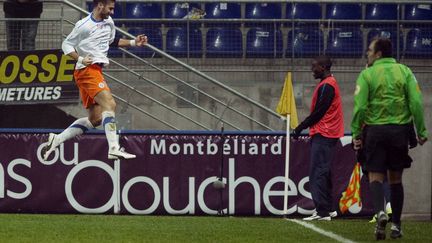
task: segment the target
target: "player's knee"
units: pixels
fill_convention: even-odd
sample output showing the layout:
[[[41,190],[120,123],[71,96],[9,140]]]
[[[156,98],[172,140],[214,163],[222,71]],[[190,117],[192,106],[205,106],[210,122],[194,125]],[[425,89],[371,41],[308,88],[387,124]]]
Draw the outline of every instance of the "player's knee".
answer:
[[[107,105],[108,107],[106,108],[110,111],[113,111],[114,112],[116,108],[116,103],[114,99],[110,99],[110,100]]]
[[[89,119],[93,126],[96,127],[100,125],[102,121],[102,117],[100,116],[96,116],[98,117],[90,117]]]
[[[402,171],[389,171],[387,177],[390,185],[391,184],[398,184],[402,182]]]

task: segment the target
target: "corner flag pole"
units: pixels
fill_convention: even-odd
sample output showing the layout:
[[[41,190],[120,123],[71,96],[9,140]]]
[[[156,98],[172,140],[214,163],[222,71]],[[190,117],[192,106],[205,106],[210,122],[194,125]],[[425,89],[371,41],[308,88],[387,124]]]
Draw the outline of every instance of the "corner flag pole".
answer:
[[[288,213],[288,206],[289,172],[290,146],[290,130],[291,126],[296,127],[298,123],[297,113],[295,103],[295,98],[293,94],[293,89],[291,77],[291,72],[288,72],[286,76],[280,100],[276,108],[277,113],[281,115],[282,120],[286,118],[286,137],[285,160],[285,165],[284,196],[284,200],[283,213],[285,217]]]
[[[284,216],[286,216],[288,212],[288,192],[289,172],[289,161],[290,155],[289,157],[290,151],[290,117],[290,113],[288,113],[287,116],[286,136],[285,156],[285,174],[284,193],[284,205],[283,212]]]

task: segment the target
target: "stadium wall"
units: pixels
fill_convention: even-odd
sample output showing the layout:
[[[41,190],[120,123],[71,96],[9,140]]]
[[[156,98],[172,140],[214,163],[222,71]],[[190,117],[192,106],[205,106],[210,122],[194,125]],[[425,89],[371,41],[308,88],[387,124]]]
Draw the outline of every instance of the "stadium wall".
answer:
[[[60,145],[48,160],[41,159],[41,152],[48,131],[31,129],[21,130],[0,129],[0,143],[10,149],[0,152],[0,195],[2,199],[0,206],[1,212],[16,213],[83,213],[185,215],[214,215],[218,214],[275,216],[284,214],[283,208],[284,168],[284,137],[282,133],[259,132],[228,133],[185,131],[180,132],[158,131],[154,132],[122,131],[120,143],[128,150],[137,154],[137,158],[129,161],[107,160],[105,135],[101,132],[93,131]],[[314,208],[311,198],[308,181],[309,162],[309,138],[303,137],[291,143],[291,154],[287,214],[295,216],[311,215]],[[351,137],[343,137],[335,148],[336,158],[332,166],[334,209],[339,208],[340,200],[350,181],[355,163],[355,155],[350,146]],[[338,215],[347,217],[360,216],[370,216],[373,210],[368,194],[366,178],[359,175],[361,179],[360,198],[356,198],[353,194],[341,203],[345,213]]]

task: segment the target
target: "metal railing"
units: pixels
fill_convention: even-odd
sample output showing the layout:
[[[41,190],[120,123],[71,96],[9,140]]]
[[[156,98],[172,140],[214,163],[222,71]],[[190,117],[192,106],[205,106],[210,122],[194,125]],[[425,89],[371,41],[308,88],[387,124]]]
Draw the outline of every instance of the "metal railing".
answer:
[[[105,70],[106,76],[120,86],[157,105],[159,110],[167,110],[178,118],[169,117],[165,119],[167,115],[161,112],[148,112],[143,106],[136,103],[137,99],[120,97],[128,94],[124,92],[115,93],[115,98],[123,103],[156,120],[170,129],[186,129],[175,120],[180,119],[191,125],[189,127],[207,130],[216,129],[219,122],[223,122],[229,129],[242,130],[246,129],[267,130],[276,130],[280,128],[279,115],[269,108],[274,105],[268,103],[264,104],[254,101],[263,98],[246,96],[247,91],[239,92],[220,76],[216,79],[194,67],[198,65],[200,70],[238,74],[236,73],[277,73],[284,74],[287,69],[299,72],[309,72],[307,65],[298,58],[293,51],[287,54],[287,44],[288,32],[294,40],[294,31],[298,22],[315,26],[311,28],[325,30],[324,39],[319,41],[327,42],[332,25],[337,25],[343,23],[347,26],[354,25],[362,25],[361,30],[366,30],[362,39],[363,52],[367,42],[365,35],[369,29],[363,26],[373,23],[380,23],[385,21],[351,20],[347,21],[339,20],[330,21],[321,19],[316,20],[276,19],[267,20],[235,19],[200,19],[196,20],[168,19],[156,19],[132,20],[137,23],[154,24],[161,24],[163,40],[160,49],[155,47],[151,41],[146,48],[154,53],[145,59],[134,50],[120,49],[122,57],[111,59],[111,67]],[[36,49],[53,48],[60,48],[63,35],[67,34],[73,23],[77,19],[76,12],[87,14],[87,11],[69,1],[45,1],[54,4],[63,4],[59,9],[59,18],[39,18],[39,31],[36,45]],[[211,27],[207,24],[241,24],[243,53],[240,59],[213,58],[206,58],[206,31]],[[170,27],[166,24],[184,23],[188,27],[198,23],[203,31],[203,55],[193,58],[188,54],[185,58],[179,59],[166,53],[166,32]],[[246,33],[252,23],[265,25],[272,24],[274,30],[281,29],[283,39],[283,58],[276,56],[276,37],[274,43],[274,50],[275,56],[261,59],[247,58],[245,49]],[[363,66],[364,58],[360,56],[350,60],[351,64],[344,72],[357,71]],[[200,94],[195,100],[172,90],[172,83],[183,86],[194,95]],[[134,38],[126,30],[131,26],[125,26],[116,30],[125,37]],[[412,21],[396,20],[391,23],[399,28],[403,24],[416,24]],[[65,20],[65,9],[76,11],[71,21]],[[155,87],[161,93],[142,91],[146,86]],[[309,2],[307,1],[265,1],[282,3]],[[221,90],[214,94],[208,87],[212,85]],[[187,105],[174,107],[173,100]],[[125,23],[131,19],[117,19],[116,23]],[[177,1],[156,1],[150,0],[145,2],[164,3]],[[320,1],[320,3],[346,2],[348,1]],[[407,29],[401,29],[405,35],[403,40],[405,44]],[[162,92],[171,97],[169,101],[163,97]],[[411,1],[409,3],[429,3],[425,1]],[[204,103],[198,102],[198,98],[209,100]],[[393,3],[407,3],[406,1],[387,1]],[[423,24],[432,24],[432,21],[424,21]],[[186,1],[203,3],[211,1]],[[249,1],[223,1],[227,2],[251,2]],[[397,43],[398,57],[401,52]],[[376,3],[366,0],[361,3]],[[140,2],[127,0],[119,2]],[[139,98],[138,103],[144,102]],[[0,22],[9,20],[4,18]],[[420,66],[425,64],[419,61]]]
[[[202,78],[215,84],[227,91],[253,105],[276,117],[280,116],[274,111],[250,98],[202,72],[151,45],[147,43],[147,47],[164,57],[194,73]],[[218,115],[206,109],[163,87],[156,82],[144,77],[138,73],[114,60],[111,59],[111,62],[155,86],[164,91],[188,103],[203,112],[237,130],[242,130],[240,127],[225,119],[220,115]],[[204,91],[191,85],[187,82],[176,77],[163,70],[154,65],[148,65],[151,67],[167,75],[171,78],[176,80],[199,92],[209,98],[224,106],[228,109],[268,130],[273,130],[271,127],[242,112],[226,103],[216,98]],[[87,11],[66,0],[63,2],[70,7],[84,14],[88,14]],[[151,64],[145,60],[122,48],[119,49],[140,61],[147,64]],[[127,32],[119,28],[116,28],[117,31],[130,38],[134,38],[134,36]],[[185,118],[190,121],[190,119],[172,109],[169,109],[178,115]],[[192,121],[202,128],[209,129],[209,128],[194,121]],[[129,89],[136,91],[134,87],[127,85]],[[121,80],[115,79],[111,76],[108,76],[117,82]],[[146,96],[141,92],[137,92],[141,95]],[[163,105],[159,101],[158,104]],[[154,102],[155,99],[151,98]]]

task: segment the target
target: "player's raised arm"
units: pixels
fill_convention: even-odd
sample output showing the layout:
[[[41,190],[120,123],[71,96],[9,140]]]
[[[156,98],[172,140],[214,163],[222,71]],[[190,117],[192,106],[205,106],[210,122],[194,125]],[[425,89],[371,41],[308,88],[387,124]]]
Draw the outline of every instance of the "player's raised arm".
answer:
[[[132,40],[120,38],[114,40],[112,44],[109,46],[124,47],[132,47],[136,46],[141,47],[148,43],[148,41],[147,36],[146,36],[143,34],[136,36],[136,38]]]

